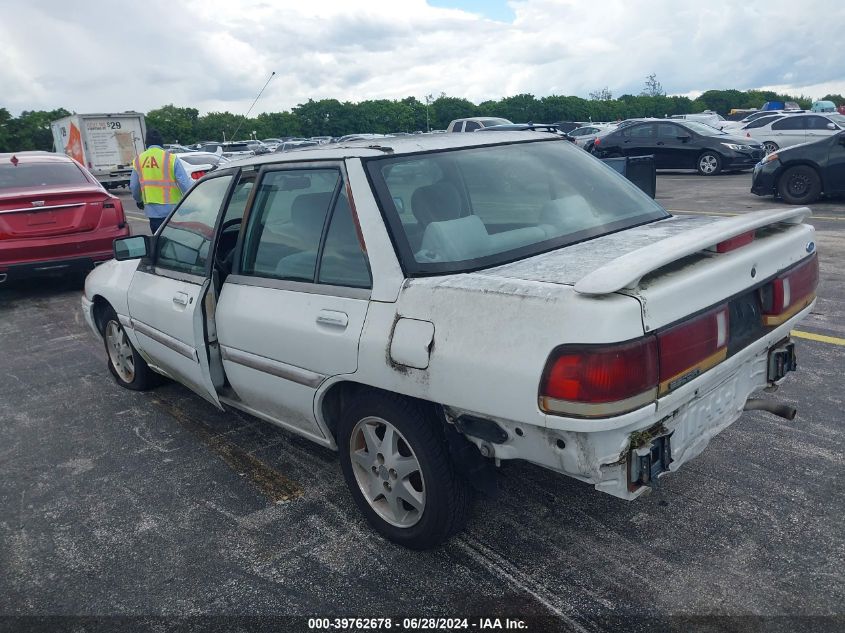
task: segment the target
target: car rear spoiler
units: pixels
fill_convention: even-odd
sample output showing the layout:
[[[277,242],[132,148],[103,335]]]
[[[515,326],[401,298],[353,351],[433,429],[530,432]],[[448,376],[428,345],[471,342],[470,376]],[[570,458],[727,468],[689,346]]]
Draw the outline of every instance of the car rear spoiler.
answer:
[[[690,230],[626,254],[615,259],[586,275],[575,284],[574,289],[579,293],[587,295],[604,295],[628,288],[635,288],[645,275],[682,258],[713,247],[718,243],[756,229],[776,224],[799,224],[813,213],[807,206],[783,210],[771,209],[743,214]]]

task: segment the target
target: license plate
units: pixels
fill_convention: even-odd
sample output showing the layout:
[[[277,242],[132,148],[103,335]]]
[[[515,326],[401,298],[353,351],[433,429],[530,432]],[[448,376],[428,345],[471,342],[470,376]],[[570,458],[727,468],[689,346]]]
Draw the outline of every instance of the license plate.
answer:
[[[782,380],[788,373],[797,369],[797,359],[793,343],[789,341],[785,341],[770,349],[768,357],[768,370],[767,379],[769,382],[776,383]]]

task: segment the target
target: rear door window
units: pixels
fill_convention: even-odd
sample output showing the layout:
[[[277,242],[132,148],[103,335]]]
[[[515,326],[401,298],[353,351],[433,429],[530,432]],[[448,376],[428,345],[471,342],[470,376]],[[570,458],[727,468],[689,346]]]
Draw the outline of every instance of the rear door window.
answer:
[[[771,130],[800,130],[805,129],[803,120],[805,117],[786,116],[782,119],[773,123]]]

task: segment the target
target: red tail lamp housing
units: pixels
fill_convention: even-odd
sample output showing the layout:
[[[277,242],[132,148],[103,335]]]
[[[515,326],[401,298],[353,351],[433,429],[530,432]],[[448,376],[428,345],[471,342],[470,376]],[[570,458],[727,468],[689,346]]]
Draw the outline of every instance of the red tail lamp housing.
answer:
[[[657,392],[658,374],[657,337],[650,336],[623,343],[606,345],[562,346],[556,349],[550,357],[543,375],[540,391],[540,408],[547,412],[568,414],[577,417],[602,417],[620,414],[640,407],[654,400]]]
[[[819,267],[817,254],[813,253],[807,260],[779,276],[761,289],[761,299],[763,310],[763,325],[768,326],[776,326],[783,323],[806,307],[814,300],[819,278]]]
[[[202,170],[198,170],[200,171],[195,171],[191,173],[191,178],[194,180],[198,180],[204,176],[207,172]]]
[[[582,418],[608,417],[632,411],[653,402],[657,397],[683,385],[726,358],[729,335],[729,311],[726,304],[656,334],[623,343],[603,345],[567,345],[557,348],[550,357],[541,381],[539,399],[540,408],[546,412]]]

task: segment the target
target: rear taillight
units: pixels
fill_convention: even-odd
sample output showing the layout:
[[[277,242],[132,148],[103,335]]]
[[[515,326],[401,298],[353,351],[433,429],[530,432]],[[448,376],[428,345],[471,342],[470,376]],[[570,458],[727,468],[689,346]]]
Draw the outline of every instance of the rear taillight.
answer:
[[[207,172],[205,171],[196,171],[191,173],[191,178],[195,180],[198,180],[204,176]]]
[[[654,400],[657,394],[658,372],[657,339],[653,336],[618,344],[577,346],[563,346],[555,350],[549,360],[541,382],[540,393],[540,408],[547,412],[562,413],[579,417],[602,417],[616,415],[636,409]]]
[[[688,382],[726,358],[729,333],[729,311],[727,305],[723,305],[691,320],[667,329],[657,335],[660,367],[659,378],[659,394],[662,395]]]
[[[726,358],[729,335],[729,311],[727,305],[722,305],[690,320],[653,335],[623,343],[603,345],[567,345],[557,348],[550,357],[541,380],[539,399],[540,408],[546,412],[584,418],[615,416],[637,409],[692,380]]]
[[[601,140],[600,138],[596,138],[594,141],[594,147],[600,146],[601,144]]]
[[[763,325],[768,326],[774,326],[782,324],[813,301],[819,278],[818,256],[814,253],[808,260],[778,277],[761,289],[761,298],[763,309]]]

